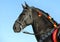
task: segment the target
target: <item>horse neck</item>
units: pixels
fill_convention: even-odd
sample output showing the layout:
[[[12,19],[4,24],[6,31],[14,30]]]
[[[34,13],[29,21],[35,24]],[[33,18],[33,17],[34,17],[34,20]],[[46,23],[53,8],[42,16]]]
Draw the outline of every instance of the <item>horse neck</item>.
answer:
[[[51,30],[53,27],[52,23],[48,22],[50,21],[48,20],[47,19],[45,16],[39,17],[35,14],[33,17],[34,17],[34,20],[32,25],[34,33],[38,34],[36,33],[40,32],[40,34],[45,33]]]

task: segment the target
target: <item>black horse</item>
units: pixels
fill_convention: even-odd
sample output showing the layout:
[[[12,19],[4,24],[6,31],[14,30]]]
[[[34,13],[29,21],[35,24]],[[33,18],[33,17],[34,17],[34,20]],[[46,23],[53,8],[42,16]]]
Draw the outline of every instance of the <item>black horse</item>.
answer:
[[[15,22],[13,28],[14,32],[18,32],[17,33],[24,29],[26,26],[31,25],[32,25],[35,37],[36,37],[37,41],[38,42],[52,42],[52,35],[51,37],[53,30],[54,32],[54,26],[55,28],[57,24],[58,27],[58,24],[52,19],[54,18],[49,17],[48,13],[47,13],[40,9],[33,7],[28,6],[25,2],[25,6],[23,5],[22,4],[23,10],[22,12],[16,21]],[[54,25],[55,22],[56,25]]]

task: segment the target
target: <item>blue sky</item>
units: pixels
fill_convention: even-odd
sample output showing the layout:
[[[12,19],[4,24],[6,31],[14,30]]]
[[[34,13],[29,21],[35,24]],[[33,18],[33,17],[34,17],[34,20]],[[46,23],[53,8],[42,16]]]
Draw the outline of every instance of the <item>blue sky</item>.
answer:
[[[0,42],[37,42],[34,36],[32,35],[25,34],[21,33],[24,31],[28,31],[33,33],[32,27],[31,26],[27,26],[22,32],[18,33],[14,33],[13,30],[13,26],[14,22],[20,14],[22,11],[23,10],[21,4],[24,4],[24,1],[25,1],[29,4],[28,5],[37,7],[37,8],[41,9],[50,14],[50,16],[54,18],[55,21],[57,21],[57,23],[60,23],[60,7],[59,3],[60,5],[60,0],[5,0],[0,0]]]

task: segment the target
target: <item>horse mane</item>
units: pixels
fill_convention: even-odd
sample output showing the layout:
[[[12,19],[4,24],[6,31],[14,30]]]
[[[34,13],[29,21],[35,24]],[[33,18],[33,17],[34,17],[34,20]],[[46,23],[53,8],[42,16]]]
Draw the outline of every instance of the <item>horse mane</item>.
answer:
[[[47,16],[50,16],[49,13],[46,12],[41,9],[33,7],[31,7],[32,9],[37,10],[43,13]],[[51,17],[53,22],[55,22],[58,27],[58,23]]]

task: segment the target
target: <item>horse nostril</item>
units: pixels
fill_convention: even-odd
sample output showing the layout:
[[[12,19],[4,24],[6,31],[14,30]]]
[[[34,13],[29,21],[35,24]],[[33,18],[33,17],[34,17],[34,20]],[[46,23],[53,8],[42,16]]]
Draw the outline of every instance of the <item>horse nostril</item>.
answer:
[[[16,30],[16,28],[17,27],[13,26],[13,30]]]
[[[16,26],[14,29],[16,30]]]

